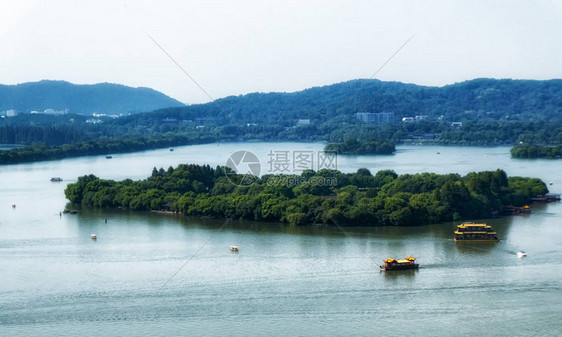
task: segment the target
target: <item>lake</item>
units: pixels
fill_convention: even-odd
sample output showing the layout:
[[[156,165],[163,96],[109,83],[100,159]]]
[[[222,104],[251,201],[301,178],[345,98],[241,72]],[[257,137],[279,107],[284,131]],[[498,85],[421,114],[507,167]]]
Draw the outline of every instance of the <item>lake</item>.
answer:
[[[64,187],[79,176],[92,173],[107,179],[142,179],[149,176],[153,167],[166,167],[184,163],[224,165],[232,153],[249,150],[259,158],[261,175],[272,170],[280,158],[295,159],[296,153],[312,153],[316,170],[323,143],[225,143],[181,147],[126,154],[113,154],[113,160],[100,156],[4,166],[0,166],[0,336],[118,335],[122,336],[195,335],[323,336],[328,335],[363,336],[446,336],[451,334],[477,336],[558,336],[561,330],[562,296],[562,203],[534,204],[532,214],[484,220],[498,231],[499,243],[454,243],[452,234],[457,222],[410,228],[355,228],[291,227],[284,224],[234,221],[226,224],[221,220],[187,218],[173,215],[115,210],[86,210],[74,215],[58,213],[65,208]],[[550,192],[562,192],[561,161],[510,159],[509,147],[400,146],[393,156],[338,156],[336,168],[347,173],[365,167],[372,171],[394,169],[398,174],[424,172],[465,174],[472,171],[503,169],[510,175],[535,176],[550,184]],[[418,258],[420,270],[391,273],[380,272],[378,266],[386,257],[403,258],[410,254]],[[239,245],[239,254],[230,253],[229,245]],[[517,258],[516,251],[527,250],[527,258]],[[63,182],[49,182],[50,177],[61,177]],[[97,233],[97,241],[90,240],[90,233]],[[287,162],[293,170],[294,159]]]

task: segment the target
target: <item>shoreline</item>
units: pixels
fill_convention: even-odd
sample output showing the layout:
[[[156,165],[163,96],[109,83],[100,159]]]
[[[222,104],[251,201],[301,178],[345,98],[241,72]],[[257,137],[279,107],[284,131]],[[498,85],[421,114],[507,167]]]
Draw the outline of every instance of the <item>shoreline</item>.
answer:
[[[403,225],[373,225],[357,224],[359,225],[347,224],[339,225],[320,223],[313,223],[302,225],[292,225],[288,222],[246,219],[238,217],[232,218],[231,221],[237,221],[255,223],[264,223],[284,225],[289,225],[295,227],[329,227],[364,228],[384,227],[391,228],[419,228],[429,226],[445,224],[451,222],[480,222],[486,220],[508,218],[518,216],[528,216],[532,214],[531,212],[527,213],[519,213],[505,214],[499,213],[501,214],[484,218],[461,219],[457,220],[431,223],[425,224]],[[151,213],[170,216],[171,215],[185,218],[219,220],[229,219],[229,216],[219,217],[207,215],[202,215],[198,216],[194,215],[185,215],[178,211],[160,210],[135,210],[119,207],[114,208],[91,208],[94,210],[99,211],[104,209],[113,211],[118,210],[130,212],[136,214]],[[71,210],[83,211],[83,209],[76,208]],[[544,202],[538,201],[539,203],[551,203],[549,202]],[[535,204],[537,201],[536,201],[529,204]]]
[[[204,142],[188,144],[181,144],[158,147],[153,147],[137,150],[114,151],[110,153],[84,154],[78,155],[73,155],[35,160],[23,160],[15,162],[5,163],[0,163],[0,167],[5,166],[11,166],[25,164],[31,164],[35,163],[60,161],[68,159],[94,157],[104,157],[108,155],[129,154],[168,149],[174,147],[196,146],[200,145],[243,144],[272,143],[284,143],[307,144],[311,143],[315,144],[319,143],[328,144],[325,140],[313,141],[308,140],[296,141],[270,140],[230,140],[223,142]],[[350,154],[338,153],[338,155],[351,157],[366,156],[392,156],[401,151],[400,146],[443,147],[455,147],[455,146],[471,148],[504,148],[509,149],[514,146],[499,144],[479,145],[474,145],[463,143],[456,144],[450,143],[428,143],[402,142],[396,144],[396,149],[393,153],[387,154]],[[514,158],[512,159],[527,160],[546,159],[548,158]],[[0,152],[4,151],[8,152],[15,149],[22,149],[29,146],[25,146],[4,150],[0,150]]]

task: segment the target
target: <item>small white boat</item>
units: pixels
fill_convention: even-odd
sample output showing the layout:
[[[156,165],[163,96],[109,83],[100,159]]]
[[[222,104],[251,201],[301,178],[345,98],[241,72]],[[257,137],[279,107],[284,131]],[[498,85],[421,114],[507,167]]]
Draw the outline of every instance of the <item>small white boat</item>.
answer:
[[[97,235],[93,233],[91,235],[91,239],[93,240],[97,240]]]
[[[230,251],[235,252],[239,252],[239,247],[237,246],[230,246]]]
[[[524,251],[520,251],[516,253],[519,258],[521,258],[527,256],[527,253]]]

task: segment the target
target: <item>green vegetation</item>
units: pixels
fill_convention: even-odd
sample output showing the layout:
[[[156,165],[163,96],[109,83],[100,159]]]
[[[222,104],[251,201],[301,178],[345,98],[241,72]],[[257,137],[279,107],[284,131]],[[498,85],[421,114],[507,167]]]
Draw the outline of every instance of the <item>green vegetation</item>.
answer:
[[[109,83],[87,84],[74,84],[64,81],[43,80],[36,82],[30,82],[13,85],[0,85],[0,111],[14,109],[20,113],[28,113],[34,110],[42,111],[46,109],[63,110],[67,109],[72,113],[81,113],[89,115],[93,113],[122,114],[144,112],[166,107],[177,107],[185,105],[180,102],[152,89],[143,87],[135,88],[122,85]]]
[[[0,144],[20,144],[30,147],[9,153],[0,152],[0,164],[53,159],[110,152],[124,152],[211,141],[259,140],[264,141],[327,141],[332,149],[351,154],[374,153],[390,153],[392,144],[411,143],[426,143],[472,145],[509,145],[518,143],[562,145],[562,80],[537,81],[478,79],[441,87],[429,87],[393,82],[357,80],[290,93],[257,93],[223,98],[211,103],[168,108],[116,118],[86,116],[73,114],[56,116],[21,114],[14,117],[0,118]],[[359,111],[379,112],[394,111],[396,123],[381,125],[366,124],[356,119],[354,114]],[[56,97],[63,97],[62,92],[78,90],[89,99],[95,94],[88,87],[68,88],[66,83],[51,83]],[[129,89],[107,85],[99,88],[116,93],[125,90],[129,98],[135,95]],[[406,123],[401,122],[401,117],[424,115],[424,119]],[[95,109],[112,110],[101,100],[95,100]],[[298,119],[310,119],[310,124],[296,127]],[[116,150],[106,147],[108,142],[117,143]],[[168,142],[168,137],[180,137],[182,141]]]
[[[562,157],[562,145],[554,146],[543,146],[523,145],[519,145],[512,148],[510,152],[513,158],[548,158],[553,159]]]
[[[139,151],[179,145],[210,143],[216,141],[216,138],[205,136],[198,133],[192,134],[176,134],[171,133],[161,136],[153,136],[149,137],[133,136],[118,138],[103,138],[59,146],[47,146],[43,144],[12,149],[4,151],[0,151],[0,164],[12,164],[24,162],[59,159],[70,157],[93,155],[103,155]]]
[[[10,126],[0,127],[0,143],[9,144],[34,144],[17,150],[0,151],[0,165],[30,161],[57,159],[78,156],[137,151],[165,147],[223,141],[258,140],[269,141],[311,141],[326,140],[331,143],[327,149],[349,154],[391,154],[394,149],[394,143],[428,143],[474,145],[504,144],[504,139],[521,140],[525,142],[544,143],[548,140],[555,145],[562,137],[562,122],[536,122],[532,123],[510,122],[466,122],[460,130],[454,130],[446,123],[437,121],[375,126],[363,125],[356,121],[336,125],[328,124],[322,134],[315,134],[319,130],[314,126],[308,126],[293,128],[271,125],[246,125],[242,130],[234,126],[223,126],[211,123],[203,128],[196,128],[193,122],[172,124],[155,121],[151,126],[135,125],[130,124],[124,119],[118,124],[86,125],[80,126],[73,123],[66,123],[59,117],[55,126],[49,126],[47,120],[41,119],[35,126]],[[429,134],[433,136],[428,139],[423,137]]]
[[[394,143],[390,142],[383,141],[377,140],[367,140],[363,142],[358,141],[354,139],[350,139],[342,143],[331,143],[326,145],[325,148],[326,151],[335,151],[341,154],[370,155],[368,154],[382,154],[389,155],[395,153],[395,147]]]
[[[357,112],[375,112],[390,111],[394,112],[398,122],[403,117],[422,115],[428,116],[428,120],[436,120],[442,116],[445,121],[540,121],[560,120],[562,113],[562,80],[549,80],[545,81],[497,79],[475,79],[440,87],[432,87],[396,82],[386,82],[378,80],[354,80],[313,88],[291,93],[257,93],[221,98],[216,101],[231,117],[242,125],[246,123],[272,124],[294,126],[296,121],[303,118],[310,119],[312,124],[323,123],[338,110],[337,116],[352,116]],[[230,121],[217,107],[213,102],[157,111],[150,116],[139,116],[139,119],[156,118],[166,115],[179,119],[192,119],[198,117],[211,117]]]
[[[101,179],[93,175],[80,177],[77,182],[66,186],[65,195],[72,203],[89,207],[117,207],[135,210],[168,210],[191,216],[230,217],[252,220],[288,222],[293,225],[328,224],[376,226],[383,225],[405,226],[420,225],[445,221],[488,217],[499,213],[504,205],[521,206],[537,195],[549,192],[546,186],[540,179],[516,177],[509,177],[501,170],[472,173],[462,177],[457,174],[442,175],[430,173],[398,175],[393,171],[388,170],[380,171],[373,175],[366,169],[359,169],[356,173],[346,174],[336,171],[322,170],[318,172],[306,171],[299,176],[283,175],[269,175],[253,179],[253,183],[245,186],[239,183],[247,181],[248,176],[234,174],[229,168],[194,165],[180,165],[176,168],[154,169],[151,176],[142,181],[124,180],[119,182]]]

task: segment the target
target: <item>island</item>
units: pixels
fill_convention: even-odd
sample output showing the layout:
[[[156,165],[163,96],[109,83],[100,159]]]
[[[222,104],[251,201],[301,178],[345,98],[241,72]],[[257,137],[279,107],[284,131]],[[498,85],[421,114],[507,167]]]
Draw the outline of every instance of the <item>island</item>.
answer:
[[[378,140],[374,140],[360,141],[355,139],[351,139],[346,141],[342,143],[330,143],[325,146],[325,151],[335,151],[339,154],[362,155],[391,155],[396,151],[394,142],[388,141]]]
[[[562,158],[562,145],[553,146],[531,145],[525,144],[514,146],[510,151],[512,158],[538,158],[557,159]]]
[[[522,206],[538,195],[543,195],[549,192],[544,182],[537,178],[509,177],[503,170],[475,172],[466,175],[425,173],[397,175],[393,170],[380,170],[373,175],[368,169],[363,168],[354,173],[343,173],[335,170],[305,171],[300,175],[266,175],[259,177],[237,174],[227,167],[218,166],[214,168],[207,165],[182,164],[176,167],[154,169],[147,179],[136,181],[129,179],[118,181],[102,179],[92,175],[83,176],[66,187],[65,195],[71,203],[84,207],[107,208],[121,208],[140,211],[155,210],[170,212],[187,216],[198,216],[280,222],[296,225],[308,225],[321,224],[349,226],[411,226],[457,220],[485,218],[500,215],[505,205]]]

